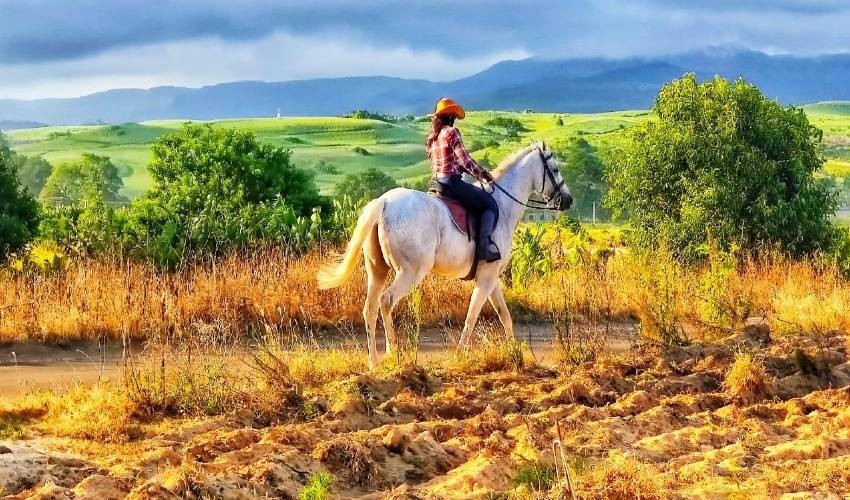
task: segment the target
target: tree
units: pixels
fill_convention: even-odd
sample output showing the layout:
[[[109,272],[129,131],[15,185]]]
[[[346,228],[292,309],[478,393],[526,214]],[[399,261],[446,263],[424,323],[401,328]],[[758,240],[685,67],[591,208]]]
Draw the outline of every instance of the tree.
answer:
[[[687,258],[700,257],[710,237],[721,249],[738,246],[745,250],[756,250],[765,245],[796,255],[829,249],[838,242],[839,233],[830,220],[836,208],[836,195],[814,177],[824,163],[819,148],[822,132],[810,124],[802,109],[783,106],[764,97],[758,88],[740,79],[732,83],[719,77],[699,85],[693,73],[661,88],[653,107],[656,117],[630,130],[616,166],[609,173],[610,190],[606,199],[616,216],[630,215],[633,242],[642,247],[651,247],[661,244]]]
[[[152,157],[148,167],[154,185],[143,197],[133,202],[121,224],[131,245],[141,249],[162,263],[172,265],[181,259],[185,250],[218,250],[264,239],[280,241],[289,237],[294,226],[311,228],[320,221],[314,211],[330,211],[330,200],[319,195],[311,173],[293,166],[290,161],[291,151],[258,142],[252,132],[201,125],[187,124],[180,133],[159,137],[152,146]],[[303,244],[303,235],[299,235],[299,245]]]
[[[392,177],[374,167],[359,173],[347,175],[342,182],[335,187],[335,195],[339,198],[347,196],[354,200],[370,200],[378,197],[389,190],[399,186]]]
[[[378,113],[365,110],[355,110],[342,116],[344,118],[364,119],[368,119],[387,122],[395,122],[400,120],[391,115]],[[407,120],[407,117],[403,118]]]
[[[596,148],[583,138],[574,138],[563,144],[556,144],[553,148],[560,160],[562,174],[575,199],[573,210],[580,217],[588,218],[592,216],[595,204],[597,218],[606,219],[610,216],[607,211],[602,208],[602,197],[608,189],[604,179],[604,166],[598,156]]]
[[[525,126],[518,119],[510,117],[501,116],[497,116],[486,121],[485,126],[498,128],[502,129],[505,137],[510,138],[517,138],[521,132],[526,132],[527,130]]]
[[[290,150],[258,142],[252,132],[201,125],[186,124],[180,133],[159,137],[152,146],[152,157],[148,167],[154,184],[147,194],[147,198],[160,200],[164,205],[185,210],[203,205],[206,199],[214,197],[221,199],[239,198],[248,203],[258,203],[284,196],[288,205],[301,215],[309,215],[315,206],[330,207],[329,201],[318,194],[311,172],[292,166]]]
[[[38,205],[34,198],[21,185],[16,174],[16,160],[4,136],[0,133],[0,255],[5,256],[20,249],[34,237],[38,226]]]
[[[54,200],[76,202],[95,197],[107,202],[126,201],[126,198],[119,194],[123,186],[123,181],[119,175],[118,170],[108,157],[83,152],[82,158],[74,162],[61,164],[54,168],[41,191],[40,197],[44,200]]]
[[[38,196],[43,188],[53,169],[52,165],[45,159],[37,156],[29,156],[13,153],[16,172],[20,181],[32,196]]]

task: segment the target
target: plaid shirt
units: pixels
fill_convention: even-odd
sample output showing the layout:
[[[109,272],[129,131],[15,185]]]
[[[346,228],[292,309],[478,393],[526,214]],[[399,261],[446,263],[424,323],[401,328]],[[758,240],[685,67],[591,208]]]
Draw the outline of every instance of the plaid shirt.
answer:
[[[430,160],[433,174],[459,174],[464,171],[479,179],[483,179],[485,170],[474,161],[465,148],[458,130],[450,126],[445,126],[439,132],[436,137],[431,133],[428,138],[426,152]]]

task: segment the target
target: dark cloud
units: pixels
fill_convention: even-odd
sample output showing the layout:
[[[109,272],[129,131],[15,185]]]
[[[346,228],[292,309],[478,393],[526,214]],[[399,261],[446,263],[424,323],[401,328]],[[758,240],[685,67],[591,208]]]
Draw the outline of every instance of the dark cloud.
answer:
[[[248,0],[116,0],[0,0],[0,63],[29,63],[80,58],[117,48],[206,37],[243,41],[261,38],[278,31],[306,35],[340,36],[374,46],[403,46],[421,50],[438,50],[449,55],[468,56],[518,47],[543,56],[559,56],[568,51],[583,51],[590,55],[630,55],[643,52],[675,51],[683,45],[733,43],[787,52],[845,51],[849,49],[847,29],[834,33],[823,31],[820,39],[803,40],[787,33],[815,34],[824,19],[838,20],[850,26],[850,3],[845,1],[763,0],[715,0],[708,2],[684,2],[679,0],[515,1],[488,0],[371,1],[353,0],[289,0],[282,2]]]
[[[289,1],[285,2],[168,0],[150,1],[37,0],[24,2],[0,0],[0,62],[37,62],[88,56],[101,51],[133,45],[213,36],[228,40],[257,39],[276,31],[285,31],[296,34],[346,34],[371,44],[402,44],[415,48],[450,47],[464,53],[482,53],[500,46],[514,46],[523,39],[521,25],[535,14],[531,11],[514,3],[477,1],[467,2],[435,1],[416,3],[401,1],[378,2],[346,1]]]
[[[111,88],[174,85],[196,86],[245,79],[282,80],[317,77],[378,74],[440,80],[466,76],[503,59],[528,57],[559,58],[648,56],[684,52],[717,45],[748,48],[773,53],[805,54],[850,52],[850,3],[846,0],[711,0],[702,2],[681,0],[265,0],[0,0],[0,97],[34,97],[78,95]]]

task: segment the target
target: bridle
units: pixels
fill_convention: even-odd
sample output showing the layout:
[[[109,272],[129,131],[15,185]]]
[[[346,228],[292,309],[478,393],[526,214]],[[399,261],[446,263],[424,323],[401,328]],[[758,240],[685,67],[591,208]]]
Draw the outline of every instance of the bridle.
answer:
[[[527,203],[519,200],[495,181],[490,182],[494,187],[498,189],[513,201],[528,208],[545,210],[560,211],[560,207],[562,195],[561,190],[565,183],[563,179],[559,182],[557,182],[549,162],[555,155],[550,151],[545,153],[538,144],[535,148],[540,158],[542,165],[542,186],[540,192],[543,197],[543,201],[529,199]],[[547,177],[554,188],[555,195],[550,197],[545,194]]]

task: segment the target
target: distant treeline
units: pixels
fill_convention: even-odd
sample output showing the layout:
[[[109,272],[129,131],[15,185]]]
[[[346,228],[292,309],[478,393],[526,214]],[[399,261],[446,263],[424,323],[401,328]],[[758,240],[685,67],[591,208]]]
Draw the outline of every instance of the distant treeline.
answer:
[[[373,112],[366,110],[355,110],[341,116],[344,118],[367,119],[381,121],[391,123],[408,122],[412,122],[416,120],[415,116],[408,114],[400,117],[390,114],[385,114]]]

